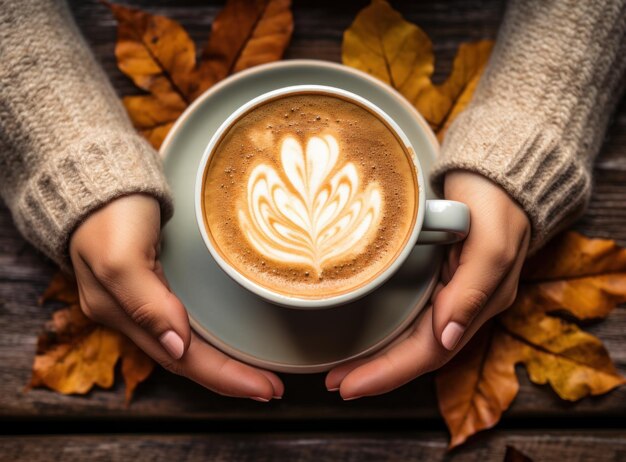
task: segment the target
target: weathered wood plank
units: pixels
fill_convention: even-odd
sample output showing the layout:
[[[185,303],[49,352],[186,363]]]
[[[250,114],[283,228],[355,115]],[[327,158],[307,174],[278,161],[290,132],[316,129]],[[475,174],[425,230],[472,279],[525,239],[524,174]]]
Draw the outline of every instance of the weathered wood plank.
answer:
[[[181,378],[159,371],[139,388],[136,399],[129,410],[124,409],[122,384],[117,384],[113,392],[97,390],[86,397],[68,397],[44,390],[22,391],[29,377],[37,334],[49,316],[51,309],[38,307],[36,301],[53,272],[53,267],[19,236],[5,206],[0,206],[0,348],[0,416],[9,417],[88,417],[166,417],[226,419],[378,418],[403,417],[414,419],[433,418],[437,415],[430,378],[421,379],[385,396],[343,403],[337,395],[325,392],[322,375],[304,376],[283,375],[287,389],[284,401],[265,404],[219,397]],[[475,1],[453,0],[442,2],[393,2],[407,18],[421,25],[433,39],[438,64],[436,76],[441,80],[447,73],[459,42],[495,36],[502,11],[502,2],[498,0]],[[615,117],[606,141],[595,164],[595,186],[589,209],[576,227],[589,235],[611,237],[626,245],[626,106],[623,102]],[[288,58],[314,58],[339,61],[342,31],[349,25],[357,11],[367,2],[341,2],[302,0],[294,6],[296,25],[293,41],[287,53]],[[508,418],[579,415],[626,415],[626,388],[609,395],[572,404],[561,402],[548,388],[532,386],[522,372],[520,393],[509,414]],[[115,23],[106,8],[95,0],[83,1],[72,0],[71,4],[79,25],[120,94],[137,93],[130,81],[116,69],[114,57]],[[211,21],[223,2],[192,1],[140,0],[126,3],[177,19],[184,25],[199,45],[206,39]],[[621,308],[613,314],[610,321],[593,326],[589,329],[604,341],[622,373],[626,373],[626,309]]]
[[[389,434],[373,433],[313,434],[309,433],[247,434],[144,435],[48,436],[0,437],[0,449],[5,460],[34,462],[54,460],[73,461],[164,460],[207,461],[264,461],[279,460],[300,461],[339,460],[347,462],[424,460],[428,461],[503,462],[507,446],[511,446],[537,461],[566,460],[570,462],[584,461],[611,462],[623,461],[626,457],[626,431],[561,432],[527,431],[497,431],[481,436],[466,446],[447,454],[447,437],[442,433],[414,433],[404,432]]]
[[[22,263],[23,273],[32,275],[26,280],[0,280],[0,354],[0,416],[136,416],[175,416],[191,418],[269,418],[273,419],[316,418],[384,418],[388,417],[431,418],[437,415],[433,397],[432,384],[429,378],[418,380],[384,396],[344,403],[337,395],[325,391],[322,374],[307,376],[283,375],[287,389],[284,400],[266,405],[246,400],[238,400],[220,397],[192,383],[160,370],[138,389],[136,398],[129,410],[124,409],[122,385],[117,384],[114,392],[96,390],[86,397],[63,396],[46,390],[33,390],[23,394],[23,387],[28,382],[36,341],[36,335],[49,317],[50,309],[36,306],[36,299],[43,289],[51,271],[37,270],[44,267],[36,258],[29,265]],[[600,415],[626,415],[626,387],[607,395],[573,404],[560,401],[548,388],[532,386],[522,372],[522,385],[520,394],[508,415],[512,418],[520,416],[563,416],[572,413]],[[587,329],[602,339],[609,350],[622,373],[626,374],[626,309],[620,308],[611,315],[610,321],[591,326]]]

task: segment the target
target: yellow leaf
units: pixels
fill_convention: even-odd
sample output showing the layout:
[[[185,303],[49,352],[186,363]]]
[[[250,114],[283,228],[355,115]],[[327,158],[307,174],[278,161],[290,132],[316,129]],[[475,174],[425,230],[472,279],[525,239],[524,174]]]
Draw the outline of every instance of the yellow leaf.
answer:
[[[64,343],[56,345],[44,354],[35,356],[31,386],[40,386],[44,385],[63,394],[85,394],[95,385],[105,388],[112,387],[114,376],[114,367],[120,355],[119,344],[119,334],[100,326],[93,326],[93,328],[85,331],[71,343]]]
[[[77,302],[79,298],[75,281],[69,279],[61,273],[56,273],[41,299],[42,303],[48,301],[59,301],[72,303],[69,307],[60,309],[54,312],[51,321],[46,324],[46,331],[38,337],[37,350],[33,365],[31,380],[27,388],[44,386],[64,394],[86,394],[96,385],[106,389],[113,385],[115,367],[118,360],[122,358],[122,374],[126,383],[126,403],[128,404],[137,385],[148,377],[154,368],[154,361],[144,353],[127,338],[118,332],[97,324],[86,317]]]
[[[372,0],[371,4],[359,13],[350,27],[345,31],[342,46],[342,59],[344,64],[364,71],[387,83],[402,93],[409,101],[413,101],[423,89],[430,85],[430,78],[434,69],[434,59],[431,42],[425,32],[415,25],[404,20],[401,15],[384,0]]]
[[[533,382],[540,384],[549,383],[558,395],[564,400],[575,401],[589,395],[603,394],[626,382],[618,373],[601,341],[592,335],[583,331],[574,324],[558,318],[545,315],[537,306],[536,301],[529,297],[523,296],[499,318],[506,332],[518,341],[522,359]]]
[[[487,62],[493,45],[492,41],[484,41],[462,44],[457,52],[450,75],[446,81],[440,85],[434,85],[431,79],[434,69],[434,59],[431,40],[419,27],[407,21],[384,0],[372,0],[371,4],[360,12],[349,29],[345,31],[342,49],[342,59],[344,64],[364,71],[384,81],[400,92],[424,117],[436,132],[444,131],[469,102]]]
[[[439,132],[446,122],[453,119],[452,114],[458,115],[470,101],[471,97],[486,64],[493,45],[491,41],[482,41],[478,42],[461,44],[454,60],[452,70],[446,81],[440,85],[429,85],[412,100],[415,106],[436,131]]]
[[[591,239],[574,232],[565,232],[553,238],[547,246],[525,264],[522,279],[525,291],[543,299],[541,304],[546,311],[565,310],[582,320],[606,317],[617,304],[626,302],[626,249],[618,247],[613,240]]]

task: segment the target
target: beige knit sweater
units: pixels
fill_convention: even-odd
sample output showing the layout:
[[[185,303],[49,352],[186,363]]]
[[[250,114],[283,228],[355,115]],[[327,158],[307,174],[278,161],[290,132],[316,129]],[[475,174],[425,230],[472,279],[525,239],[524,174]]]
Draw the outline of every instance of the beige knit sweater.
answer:
[[[492,57],[471,105],[451,127],[430,180],[440,193],[446,171],[463,168],[485,175],[503,187],[527,211],[533,226],[533,249],[541,245],[547,238],[581,214],[590,195],[592,161],[600,146],[609,116],[622,90],[626,51],[626,0],[515,0],[509,5]],[[163,222],[172,215],[172,203],[156,152],[134,132],[113,89],[90,53],[63,3],[53,0],[0,0],[0,194],[11,210],[16,224],[25,237],[60,265],[68,267],[68,241],[73,230],[94,210],[121,195],[139,192],[151,194],[161,202]]]

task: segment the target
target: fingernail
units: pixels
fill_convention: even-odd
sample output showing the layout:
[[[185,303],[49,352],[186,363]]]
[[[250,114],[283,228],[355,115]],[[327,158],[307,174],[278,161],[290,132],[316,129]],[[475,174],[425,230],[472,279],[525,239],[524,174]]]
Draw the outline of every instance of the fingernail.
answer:
[[[177,333],[172,330],[168,330],[158,339],[162,345],[173,358],[177,360],[183,356],[184,350],[184,343],[181,337]]]
[[[273,399],[282,399],[282,396],[281,396],[275,395],[277,396],[273,396]]]
[[[328,388],[327,391],[331,392],[335,392],[339,390],[340,388],[338,387],[336,388]]]
[[[456,322],[449,322],[443,331],[441,338],[441,342],[444,347],[448,350],[452,351],[456,346],[461,338],[466,328],[460,324]]]
[[[344,401],[349,401],[354,400],[362,397],[360,396],[355,396],[351,397],[343,398]]]
[[[251,397],[251,399],[262,402],[269,402],[269,399],[268,399],[261,397]]]

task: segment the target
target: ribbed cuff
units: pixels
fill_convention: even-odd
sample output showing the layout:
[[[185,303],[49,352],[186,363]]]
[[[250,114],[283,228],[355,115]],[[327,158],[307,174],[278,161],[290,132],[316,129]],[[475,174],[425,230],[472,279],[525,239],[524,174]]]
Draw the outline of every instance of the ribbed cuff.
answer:
[[[532,224],[532,234],[529,252],[533,252],[544,244],[551,236],[571,223],[582,214],[589,199],[591,186],[591,176],[584,160],[578,157],[575,152],[564,150],[560,144],[561,135],[546,122],[534,121],[531,116],[497,107],[475,105],[461,114],[446,134],[440,157],[436,162],[430,176],[431,184],[435,192],[442,195],[445,173],[459,169],[481,174],[502,187],[512,198],[516,200],[527,214]]]
[[[143,138],[131,132],[108,132],[98,131],[96,135],[86,137],[74,144],[65,152],[42,164],[42,168],[29,181],[22,193],[14,213],[17,226],[27,239],[67,271],[71,268],[69,253],[69,239],[72,233],[89,214],[116,198],[135,193],[143,193],[151,195],[159,201],[161,208],[161,223],[165,223],[173,214],[172,198],[164,176],[158,154]]]

